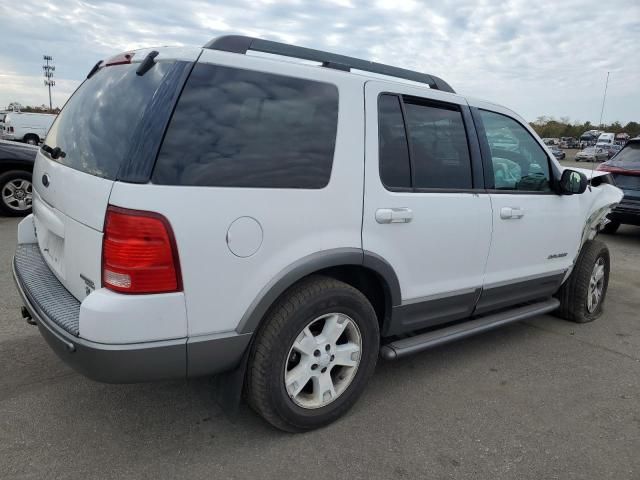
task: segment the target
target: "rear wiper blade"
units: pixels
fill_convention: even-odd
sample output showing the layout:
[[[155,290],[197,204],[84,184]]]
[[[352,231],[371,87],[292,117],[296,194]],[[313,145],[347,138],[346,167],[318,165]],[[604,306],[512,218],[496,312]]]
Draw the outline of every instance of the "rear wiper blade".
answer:
[[[55,160],[55,159],[60,158],[65,158],[67,154],[58,147],[53,148],[47,144],[43,144],[42,149],[44,151],[49,154],[50,157]]]
[[[158,56],[159,52],[154,50],[148,53],[148,54],[140,64],[136,71],[137,76],[142,76],[152,68],[155,64],[155,57]]]
[[[87,79],[89,79],[98,71],[100,67],[103,62],[101,59],[100,61],[98,61],[90,71],[87,76]]]

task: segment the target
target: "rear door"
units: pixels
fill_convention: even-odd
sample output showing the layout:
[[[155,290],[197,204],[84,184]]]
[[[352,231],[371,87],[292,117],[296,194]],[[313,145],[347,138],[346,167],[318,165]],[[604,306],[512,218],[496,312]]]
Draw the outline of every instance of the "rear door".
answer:
[[[493,221],[493,235],[486,270],[484,289],[475,313],[482,313],[522,302],[552,295],[559,286],[577,253],[584,223],[579,204],[579,196],[558,195],[552,189],[553,178],[559,176],[559,167],[523,121],[508,110],[489,104],[480,104],[478,108],[472,108],[483,154],[485,182],[491,198]]]
[[[143,166],[155,157],[166,124],[182,78],[189,71],[191,63],[159,55],[153,68],[143,75],[136,74],[139,63],[112,64],[101,68],[82,84],[67,103],[52,126],[43,147],[37,155],[33,178],[34,189],[33,200],[34,222],[40,249],[49,266],[67,289],[80,301],[95,288],[100,288],[102,235],[105,214],[114,181],[124,178],[144,181]],[[139,52],[137,60],[144,60],[144,52]],[[195,60],[198,51],[193,51],[190,60]],[[51,152],[57,147],[63,153]]]
[[[378,255],[391,264],[398,277],[401,289],[402,305],[394,312],[392,325],[384,334],[392,334],[462,318],[471,314],[481,289],[491,235],[491,208],[488,195],[483,191],[478,144],[469,110],[463,98],[437,91],[371,80],[365,85],[366,120],[365,198],[363,217],[363,249]]]

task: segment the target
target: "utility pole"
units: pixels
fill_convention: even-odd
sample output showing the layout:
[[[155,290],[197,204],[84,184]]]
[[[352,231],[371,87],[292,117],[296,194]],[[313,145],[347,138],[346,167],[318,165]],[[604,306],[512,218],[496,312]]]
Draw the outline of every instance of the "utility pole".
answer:
[[[50,111],[52,111],[52,106],[51,87],[55,86],[55,82],[53,79],[55,68],[53,64],[53,58],[48,55],[44,55],[43,59],[46,63],[42,66],[44,73],[45,80],[44,81],[44,85],[48,87],[49,95],[49,99]]]
[[[605,86],[602,105],[601,111],[599,125],[601,129],[602,127],[602,120],[605,103],[607,90],[608,86],[608,83],[610,72],[607,72],[607,76]]]

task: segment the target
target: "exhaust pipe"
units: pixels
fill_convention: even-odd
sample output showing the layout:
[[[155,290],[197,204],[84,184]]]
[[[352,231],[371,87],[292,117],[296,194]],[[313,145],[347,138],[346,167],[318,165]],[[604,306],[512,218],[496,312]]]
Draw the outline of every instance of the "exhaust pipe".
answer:
[[[33,319],[30,313],[25,306],[21,306],[21,314],[23,318],[28,324],[33,325],[37,325],[36,321]]]

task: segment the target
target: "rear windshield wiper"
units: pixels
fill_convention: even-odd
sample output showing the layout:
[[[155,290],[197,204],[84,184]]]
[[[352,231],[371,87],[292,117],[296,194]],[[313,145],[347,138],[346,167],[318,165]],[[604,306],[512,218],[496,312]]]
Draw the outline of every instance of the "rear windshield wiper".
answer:
[[[42,149],[44,151],[49,154],[49,156],[53,159],[64,158],[66,157],[66,153],[59,147],[52,148],[52,147],[46,144],[43,144]]]
[[[142,76],[152,68],[155,64],[155,57],[158,56],[159,52],[154,50],[148,53],[148,54],[140,64],[136,71],[137,76]]]

